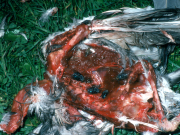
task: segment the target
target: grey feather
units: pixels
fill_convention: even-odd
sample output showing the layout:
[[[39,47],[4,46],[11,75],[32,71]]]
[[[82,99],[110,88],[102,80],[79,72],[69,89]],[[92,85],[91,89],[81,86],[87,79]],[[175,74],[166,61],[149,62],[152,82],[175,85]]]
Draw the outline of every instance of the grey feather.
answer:
[[[107,11],[95,17],[93,21],[92,20],[92,25],[91,29],[98,32],[92,33],[88,38],[104,38],[118,45],[127,50],[129,49],[136,55],[134,56],[140,57],[147,60],[151,62],[156,70],[162,74],[166,71],[167,63],[168,56],[172,51],[175,47],[175,45],[180,44],[180,40],[179,36],[180,32],[180,9],[152,9],[148,10],[140,9],[127,8],[125,9]],[[137,12],[130,12],[134,10]],[[153,48],[153,51],[150,50]]]
[[[165,77],[169,82],[171,86],[176,85],[174,84],[180,83],[180,69],[178,69],[178,70],[165,75]]]

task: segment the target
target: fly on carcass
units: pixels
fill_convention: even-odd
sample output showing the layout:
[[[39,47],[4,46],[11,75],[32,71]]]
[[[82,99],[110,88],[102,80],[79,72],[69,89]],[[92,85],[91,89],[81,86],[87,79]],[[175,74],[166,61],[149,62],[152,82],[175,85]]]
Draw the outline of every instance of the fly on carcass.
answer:
[[[139,132],[164,132],[175,131],[180,123],[180,95],[172,91],[170,85],[180,82],[180,71],[173,72],[169,74],[165,74],[168,54],[173,51],[174,47],[180,43],[179,36],[179,9],[169,9],[155,10],[151,8],[142,10],[134,9],[132,13],[127,9],[108,11],[97,16],[88,18],[80,22],[71,28],[64,32],[52,34],[42,43],[42,48],[46,61],[47,70],[44,76],[44,80],[36,81],[19,91],[13,102],[12,109],[10,113],[5,114],[0,125],[0,129],[9,134],[13,133],[23,124],[23,120],[27,113],[35,113],[42,122],[31,134],[36,135],[83,134],[81,135],[90,134],[106,134],[115,128],[120,128],[133,129]]]

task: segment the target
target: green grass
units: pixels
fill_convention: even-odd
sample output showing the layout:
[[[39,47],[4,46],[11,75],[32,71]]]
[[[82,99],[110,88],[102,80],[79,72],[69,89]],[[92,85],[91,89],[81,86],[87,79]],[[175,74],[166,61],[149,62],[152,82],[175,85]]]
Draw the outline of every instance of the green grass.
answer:
[[[39,57],[42,57],[41,50],[40,51],[41,46],[40,44],[49,34],[54,32],[63,30],[64,27],[68,26],[69,22],[72,22],[72,18],[82,19],[84,17],[95,15],[107,10],[120,8],[121,7],[145,7],[149,5],[153,5],[152,0],[50,0],[31,0],[22,4],[19,0],[0,0],[0,23],[4,16],[8,15],[7,18],[5,28],[5,34],[3,38],[0,38],[0,119],[2,118],[2,114],[10,110],[12,102],[18,91],[28,84],[32,81],[33,77],[37,76],[39,80],[43,80],[43,74],[45,71],[45,65],[41,61]],[[35,116],[32,118],[27,118],[25,122],[23,127],[14,134],[16,135],[26,134],[38,125],[38,121]],[[41,28],[39,25],[39,19],[44,11],[53,7],[58,7],[58,12],[54,16],[50,17],[48,23],[44,23]],[[179,48],[177,48],[170,58],[170,61],[168,65],[168,72],[173,71],[178,68],[177,65],[180,66]],[[117,135],[128,134],[136,134],[136,132],[125,130],[117,130],[116,133]],[[20,33],[26,34],[28,41],[25,40],[25,39]],[[179,89],[176,85],[174,89]],[[5,133],[0,132],[0,135]]]

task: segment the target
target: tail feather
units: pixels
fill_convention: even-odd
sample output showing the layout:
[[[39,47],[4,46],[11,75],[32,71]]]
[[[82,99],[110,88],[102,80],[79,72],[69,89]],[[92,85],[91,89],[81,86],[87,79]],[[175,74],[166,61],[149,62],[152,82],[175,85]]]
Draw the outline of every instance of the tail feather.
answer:
[[[99,15],[97,15],[94,19],[93,25],[97,25],[99,24],[102,26],[106,26],[119,27],[120,25],[125,27],[129,27],[131,28],[136,27],[142,24],[146,24],[156,25],[154,24],[160,25],[167,26],[167,24],[179,24],[179,21],[180,9],[151,9],[153,10],[148,10],[140,12],[136,12],[132,13],[133,12],[127,13],[127,10],[123,11],[124,10],[113,10],[104,12]]]
[[[180,9],[161,9],[157,10],[157,9],[146,10],[142,12],[137,12],[131,13],[133,12],[127,12],[127,10],[131,10],[133,9],[129,9],[125,10],[115,10],[103,12],[103,13],[95,17],[92,23],[92,27],[91,29],[95,31],[100,31],[100,35],[102,32],[115,31],[122,32],[126,33],[131,34],[130,38],[137,38],[135,39],[130,39],[133,40],[138,40],[140,44],[141,40],[142,44],[155,45],[163,45],[168,43],[172,41],[175,41],[175,43],[180,43],[179,37],[180,29]],[[154,40],[159,42],[154,42],[150,43],[142,41],[144,38],[149,41]],[[140,45],[134,42],[130,44],[133,45]]]

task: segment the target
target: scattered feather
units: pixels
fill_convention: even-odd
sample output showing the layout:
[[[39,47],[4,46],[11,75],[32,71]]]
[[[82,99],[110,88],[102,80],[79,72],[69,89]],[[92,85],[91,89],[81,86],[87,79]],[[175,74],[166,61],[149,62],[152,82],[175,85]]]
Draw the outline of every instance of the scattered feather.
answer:
[[[37,86],[39,85],[33,86],[31,85],[30,89],[29,96],[30,97],[28,102],[32,102],[31,103],[29,106],[28,113],[32,114],[34,111],[37,116],[42,122],[50,121],[50,123],[54,122],[55,123],[68,123],[66,119],[67,118],[64,118],[66,114],[65,113],[66,108],[65,108],[62,106],[63,102],[63,98],[61,98],[64,89],[62,88],[64,87],[58,86],[57,79],[55,78],[53,82],[53,89],[48,96],[47,92],[44,89],[44,88]],[[58,102],[55,103],[55,102],[58,98]],[[53,90],[53,94],[52,92]]]
[[[44,23],[48,21],[49,17],[54,15],[58,10],[58,8],[57,7],[53,7],[53,8],[46,10],[42,15],[39,20],[39,25],[41,26],[40,22],[41,23]]]
[[[172,118],[176,116],[179,115],[180,111],[180,107],[179,109],[180,103],[180,94],[176,93],[175,92],[171,90],[169,82],[164,78],[163,77],[158,79],[158,84],[159,86],[157,90],[161,101],[161,103],[163,107],[165,112],[166,112],[166,117],[169,118],[167,119]]]
[[[129,119],[125,116],[120,115],[116,117],[120,120],[118,121],[122,121],[126,123],[130,122],[132,124],[136,127],[137,126],[142,125],[153,128],[158,130],[160,129],[156,126],[152,124],[139,121],[131,119]]]
[[[0,38],[4,36],[5,32],[4,33],[5,22],[8,15],[6,15],[3,19],[0,25]]]
[[[1,122],[0,123],[1,124],[6,124],[7,126],[8,122],[9,124],[10,118],[12,114],[10,112],[5,114],[4,115]]]
[[[27,36],[23,33],[18,33],[21,35],[28,41],[28,40]]]

